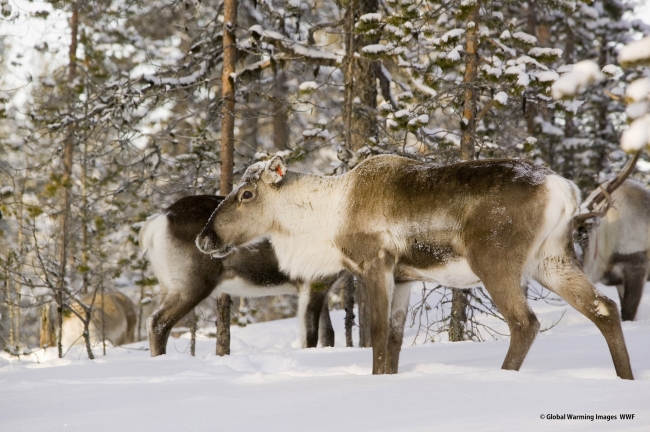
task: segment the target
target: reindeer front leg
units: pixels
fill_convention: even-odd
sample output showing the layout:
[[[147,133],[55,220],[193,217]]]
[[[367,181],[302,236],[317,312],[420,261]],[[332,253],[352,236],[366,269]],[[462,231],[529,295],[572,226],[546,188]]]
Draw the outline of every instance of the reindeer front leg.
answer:
[[[381,250],[379,256],[364,263],[362,278],[368,292],[371,314],[371,332],[373,356],[373,374],[390,374],[398,372],[395,367],[394,371],[388,351],[389,322],[394,286],[394,272],[395,261],[392,256]]]
[[[329,311],[327,308],[327,299],[329,288],[326,282],[318,281],[304,282],[299,286],[298,312],[298,316],[300,324],[300,335],[303,348],[316,348],[320,334],[323,333],[322,346],[333,346],[334,338],[333,331],[329,317]],[[319,327],[322,323],[326,327],[322,329]]]

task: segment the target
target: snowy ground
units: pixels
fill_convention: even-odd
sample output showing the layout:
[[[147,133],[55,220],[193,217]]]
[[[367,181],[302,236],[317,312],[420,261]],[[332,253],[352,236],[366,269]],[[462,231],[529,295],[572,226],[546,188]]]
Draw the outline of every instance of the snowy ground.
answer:
[[[558,326],[539,335],[519,373],[499,370],[508,346],[507,340],[457,343],[436,342],[410,347],[416,330],[407,329],[398,376],[370,376],[371,349],[344,348],[342,312],[332,312],[338,339],[336,348],[299,350],[296,319],[283,320],[233,329],[232,356],[221,358],[214,356],[214,340],[199,340],[195,359],[187,353],[189,339],[170,339],[167,356],[151,359],[148,352],[135,349],[147,346],[143,342],[124,348],[110,348],[105,358],[97,348],[98,360],[89,361],[73,348],[65,359],[45,360],[54,353],[41,353],[40,364],[28,358],[19,361],[0,355],[0,430],[43,431],[138,431],[142,430],[245,431],[337,431],[528,430],[650,430],[650,289],[647,285],[638,321],[623,325],[636,381],[617,380],[606,345],[596,327],[570,308]],[[544,328],[556,319],[567,306],[553,306],[539,300],[532,304]],[[616,420],[541,420],[540,415],[561,414],[616,416]],[[634,420],[620,420],[620,414],[635,414]],[[601,289],[611,297],[617,297],[614,288]]]

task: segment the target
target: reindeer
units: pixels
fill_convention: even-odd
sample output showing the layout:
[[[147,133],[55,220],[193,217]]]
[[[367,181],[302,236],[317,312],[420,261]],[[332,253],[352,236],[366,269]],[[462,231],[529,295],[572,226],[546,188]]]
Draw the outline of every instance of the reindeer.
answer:
[[[583,263],[585,272],[592,283],[602,282],[607,285],[616,285],[620,299],[622,320],[634,320],[643,292],[645,282],[650,272],[650,192],[634,180],[625,180],[631,172],[640,152],[614,180],[594,191],[586,201],[588,212],[577,216],[576,221],[579,243],[583,252]],[[590,211],[602,204],[604,205],[600,211]]]
[[[435,166],[392,155],[383,155],[367,159],[340,177],[326,177],[289,171],[280,156],[248,167],[239,185],[216,210],[195,242],[204,253],[223,258],[266,237],[271,239],[281,270],[293,278],[309,279],[349,270],[365,283],[371,305],[371,331],[373,355],[373,374],[397,373],[403,330],[403,319],[408,303],[403,282],[424,280],[459,288],[483,285],[506,320],[511,333],[510,344],[502,369],[519,370],[539,329],[539,322],[527,303],[522,286],[531,277],[560,296],[595,323],[607,341],[617,375],[622,378],[634,379],[616,305],[593,286],[582,271],[572,245],[572,222],[580,201],[578,187],[548,169],[523,160],[487,160]]]
[[[266,241],[260,242],[253,247],[243,248],[236,253],[222,259],[214,259],[200,252],[195,245],[196,238],[224,197],[208,195],[198,195],[181,198],[162,213],[150,217],[141,229],[139,240],[143,253],[148,251],[153,270],[162,288],[162,303],[147,321],[151,353],[152,357],[165,354],[167,341],[173,326],[213,292],[217,294],[225,293],[245,297],[256,297],[288,294],[299,295],[298,313],[303,347],[316,347],[320,336],[322,346],[334,346],[334,334],[326,300],[329,286],[335,278],[324,279],[321,283],[311,283],[296,279],[291,280],[278,270],[278,263],[270,243]]]
[[[117,346],[134,342],[134,334],[136,323],[136,308],[132,300],[119,291],[107,291],[95,294],[89,293],[82,295],[80,299],[83,304],[91,308],[89,331],[90,343],[94,344],[102,342],[102,332],[106,340]],[[84,325],[74,312],[70,312],[64,316],[62,345],[69,346],[83,343],[83,337]],[[74,303],[70,306],[81,316],[85,316],[85,312],[79,304]]]

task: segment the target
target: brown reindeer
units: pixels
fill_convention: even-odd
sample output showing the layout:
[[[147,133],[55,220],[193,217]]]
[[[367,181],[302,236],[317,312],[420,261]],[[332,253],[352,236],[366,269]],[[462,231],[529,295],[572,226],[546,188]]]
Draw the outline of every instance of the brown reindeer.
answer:
[[[347,269],[364,281],[368,291],[372,310],[373,374],[396,373],[403,332],[402,316],[407,312],[403,289],[394,282],[424,280],[460,288],[483,284],[507,322],[511,333],[510,346],[501,368],[515,370],[520,368],[539,329],[539,323],[527,302],[522,286],[529,279],[534,279],[559,295],[596,324],[608,344],[617,375],[622,378],[634,379],[616,305],[593,286],[582,271],[572,244],[573,217],[577,212],[580,200],[576,186],[548,169],[523,160],[495,160],[473,161],[443,166],[435,166],[396,156],[377,156],[366,160],[341,177],[326,177],[287,171],[283,160],[278,157],[249,167],[238,186],[217,209],[196,242],[204,253],[225,257],[237,248],[241,249],[267,235],[273,244],[281,269],[292,277],[309,279]]]
[[[219,196],[201,195],[181,198],[162,213],[149,218],[140,231],[140,246],[144,253],[148,251],[153,270],[162,288],[163,296],[160,306],[147,321],[152,356],[165,354],[168,337],[173,326],[213,292],[217,294],[225,293],[245,297],[257,297],[286,294],[299,295],[298,311],[303,347],[315,347],[320,339],[322,346],[334,346],[334,333],[330,319],[327,301],[328,287],[336,278],[329,278],[317,283],[304,282],[300,280],[291,280],[278,269],[278,263],[270,243],[265,240],[222,259],[211,257],[200,252],[195,245],[195,239],[207,223],[211,215],[224,198]]]
[[[107,290],[103,293],[91,294],[84,294],[80,299],[83,304],[91,308],[89,328],[90,344],[96,344],[102,341],[102,332],[105,339],[115,345],[122,345],[134,342],[134,334],[136,323],[136,308],[132,300],[119,291]],[[84,343],[83,337],[84,325],[74,312],[69,312],[64,316],[63,325],[63,336],[62,343],[65,347]],[[71,307],[81,316],[86,316],[82,307],[76,303],[72,303]]]

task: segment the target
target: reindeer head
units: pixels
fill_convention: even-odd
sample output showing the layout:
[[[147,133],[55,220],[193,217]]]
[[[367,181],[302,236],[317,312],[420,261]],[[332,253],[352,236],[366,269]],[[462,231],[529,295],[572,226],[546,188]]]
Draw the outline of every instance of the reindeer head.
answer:
[[[286,173],[286,164],[281,157],[277,156],[266,162],[259,162],[249,167],[242,178],[240,185],[227,196],[214,212],[202,232],[197,236],[196,245],[203,252],[218,257],[222,257],[228,254],[238,247],[252,243],[268,234],[275,222],[273,209],[277,203],[278,197],[278,191]]]

